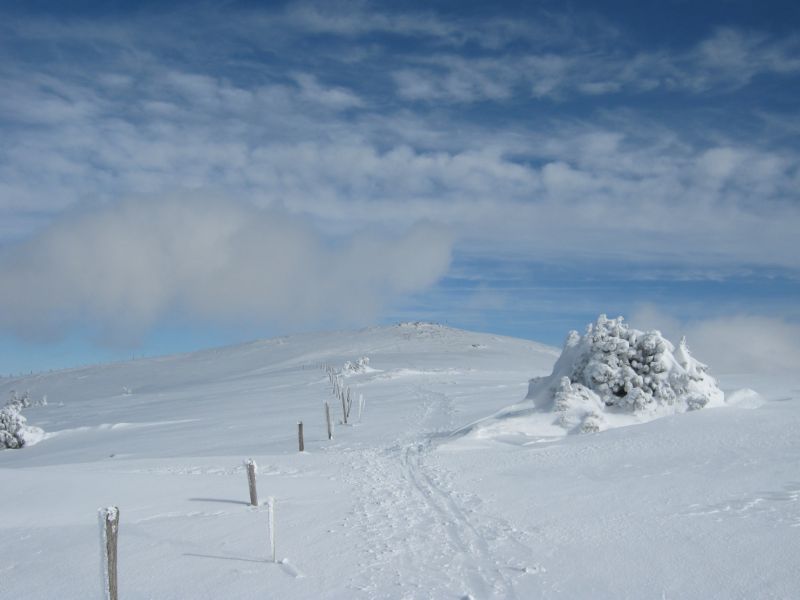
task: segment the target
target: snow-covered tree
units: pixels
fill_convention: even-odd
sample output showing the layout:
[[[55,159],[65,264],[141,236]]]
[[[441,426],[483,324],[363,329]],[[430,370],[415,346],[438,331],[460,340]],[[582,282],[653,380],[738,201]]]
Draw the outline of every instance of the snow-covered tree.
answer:
[[[559,414],[558,423],[566,428],[581,431],[597,431],[606,428],[608,416],[615,413],[631,413],[647,417],[699,409],[707,405],[721,404],[724,398],[714,379],[708,373],[708,367],[691,356],[683,338],[677,349],[657,331],[642,331],[629,327],[621,317],[611,320],[602,314],[594,324],[590,324],[583,337],[573,330],[568,336],[562,352],[550,376],[532,381],[528,396],[540,408],[553,410]]]
[[[15,403],[10,403],[0,409],[0,449],[10,448],[15,449],[24,446],[24,433],[26,425],[26,418],[21,414],[19,405]]]
[[[345,374],[354,374],[367,372],[372,371],[369,365],[370,361],[369,357],[363,356],[356,361],[357,362],[348,361],[344,363],[342,372]]]
[[[30,392],[26,391],[20,395],[14,389],[10,393],[9,405],[13,404],[18,406],[20,409],[28,407],[31,405],[30,398]]]
[[[23,447],[26,443],[26,438],[32,433],[41,433],[41,430],[27,425],[26,419],[22,414],[22,409],[31,405],[29,392],[19,395],[12,390],[10,399],[6,405],[0,409],[0,449],[17,449]]]

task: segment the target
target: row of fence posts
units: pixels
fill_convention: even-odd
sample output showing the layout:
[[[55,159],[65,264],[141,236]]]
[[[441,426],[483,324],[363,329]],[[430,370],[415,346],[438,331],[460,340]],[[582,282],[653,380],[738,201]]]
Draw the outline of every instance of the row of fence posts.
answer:
[[[326,363],[319,363],[314,366],[325,371],[329,379],[332,386],[332,392],[335,397],[340,400],[342,407],[342,424],[348,425],[353,401],[353,394],[349,386],[345,386],[339,374],[333,367]],[[330,403],[326,400],[323,402],[327,436],[328,440],[332,440],[334,436],[334,425],[331,419]],[[298,447],[300,452],[304,452],[304,427],[302,421],[298,421],[297,425],[298,429]],[[365,404],[363,394],[359,394],[358,401],[358,422],[361,422],[362,417]],[[308,365],[302,365],[304,371]]]
[[[343,380],[335,369],[329,365],[323,364],[321,367],[327,374],[332,387],[332,392],[334,396],[341,401],[342,409],[342,423],[348,425],[353,401],[353,396],[351,388],[343,383]],[[364,401],[363,394],[359,394],[358,403],[358,420],[360,423],[362,416],[365,402]]]
[[[99,508],[102,567],[103,597],[107,600],[118,600],[118,547],[120,512],[118,506]],[[344,385],[335,369],[328,364],[320,363],[315,366],[326,371],[333,388],[333,395],[342,401],[342,423],[347,425],[352,406],[352,394],[350,388]],[[256,478],[258,466],[253,459],[248,459],[244,464],[247,474],[250,506],[259,507]],[[275,539],[275,497],[269,497],[267,501],[268,513],[269,543],[272,562],[277,562]],[[329,401],[325,400],[324,406],[328,440],[333,439],[334,428],[331,418]],[[303,421],[298,421],[298,445],[300,453],[304,451],[304,440]],[[358,419],[360,423],[365,403],[362,394],[359,394],[358,409]]]

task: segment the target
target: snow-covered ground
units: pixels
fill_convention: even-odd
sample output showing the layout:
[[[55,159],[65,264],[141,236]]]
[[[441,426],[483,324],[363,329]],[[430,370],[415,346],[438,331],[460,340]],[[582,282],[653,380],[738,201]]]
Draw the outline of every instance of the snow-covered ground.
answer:
[[[121,514],[119,560],[121,599],[290,598],[794,598],[800,596],[800,437],[800,376],[786,379],[713,373],[735,405],[668,416],[643,424],[576,436],[468,426],[525,399],[529,377],[549,375],[559,350],[531,342],[428,325],[407,325],[354,332],[299,336],[183,355],[0,380],[0,399],[28,389],[33,403],[46,394],[49,404],[23,409],[29,423],[47,432],[39,444],[0,452],[0,598],[87,599],[101,595],[97,508],[117,504]],[[341,419],[341,407],[319,362],[337,367],[368,355],[370,370],[347,373],[343,382],[367,401],[361,422],[336,426],[334,440],[327,441],[322,401],[329,400],[334,418]],[[257,461],[259,499],[276,498],[277,565],[270,562],[266,506],[249,507],[244,459]],[[297,423],[304,421],[306,452],[297,452]],[[730,391],[744,387],[757,390],[761,396]]]

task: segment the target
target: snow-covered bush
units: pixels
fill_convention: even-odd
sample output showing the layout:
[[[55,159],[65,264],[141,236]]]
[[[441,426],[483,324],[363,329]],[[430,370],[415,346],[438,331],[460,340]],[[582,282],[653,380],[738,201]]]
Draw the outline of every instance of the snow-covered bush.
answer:
[[[22,409],[31,405],[28,392],[24,392],[21,396],[12,391],[10,400],[4,407],[0,408],[0,449],[17,449],[23,447],[31,436],[38,437],[38,434],[42,433],[40,429],[28,426],[26,419],[21,413]]]
[[[26,418],[21,414],[19,405],[15,403],[10,403],[0,409],[0,449],[10,448],[15,449],[24,446],[24,433],[26,425]]]
[[[14,390],[10,391],[10,398],[8,402],[9,405],[17,405],[20,409],[28,407],[31,405],[30,399],[30,395],[29,391],[26,391],[20,395]]]
[[[363,356],[355,362],[348,361],[344,363],[342,373],[345,374],[351,374],[364,373],[372,370],[369,366],[370,360],[367,356]]]
[[[551,375],[531,382],[528,396],[538,408],[558,412],[557,423],[567,429],[579,431],[597,431],[605,429],[612,415],[629,414],[645,419],[722,404],[724,397],[713,378],[707,372],[707,366],[692,358],[683,338],[677,349],[657,331],[642,331],[629,327],[621,317],[611,320],[602,314],[594,324],[590,324],[583,336],[572,330]]]

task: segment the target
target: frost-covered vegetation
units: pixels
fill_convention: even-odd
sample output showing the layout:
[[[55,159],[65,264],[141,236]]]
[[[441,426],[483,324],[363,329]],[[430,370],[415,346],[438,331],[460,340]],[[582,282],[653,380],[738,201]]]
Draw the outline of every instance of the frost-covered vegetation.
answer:
[[[676,348],[656,330],[644,332],[627,326],[622,317],[611,319],[602,314],[594,324],[590,324],[583,336],[572,330],[568,336],[562,352],[550,376],[532,381],[528,396],[540,408],[558,412],[558,424],[570,430],[589,432],[607,429],[609,416],[619,414],[635,415],[644,419],[721,404],[724,398],[714,379],[707,372],[708,368],[690,355],[684,338]]]
[[[0,449],[17,449],[23,447],[26,443],[26,435],[35,428],[28,427],[26,419],[22,414],[22,409],[31,405],[28,392],[24,393],[20,396],[16,392],[12,392],[10,400],[4,407],[0,408]]]
[[[370,372],[375,370],[369,367],[370,361],[368,356],[363,356],[356,361],[357,362],[347,361],[343,364],[342,374],[354,374]]]

